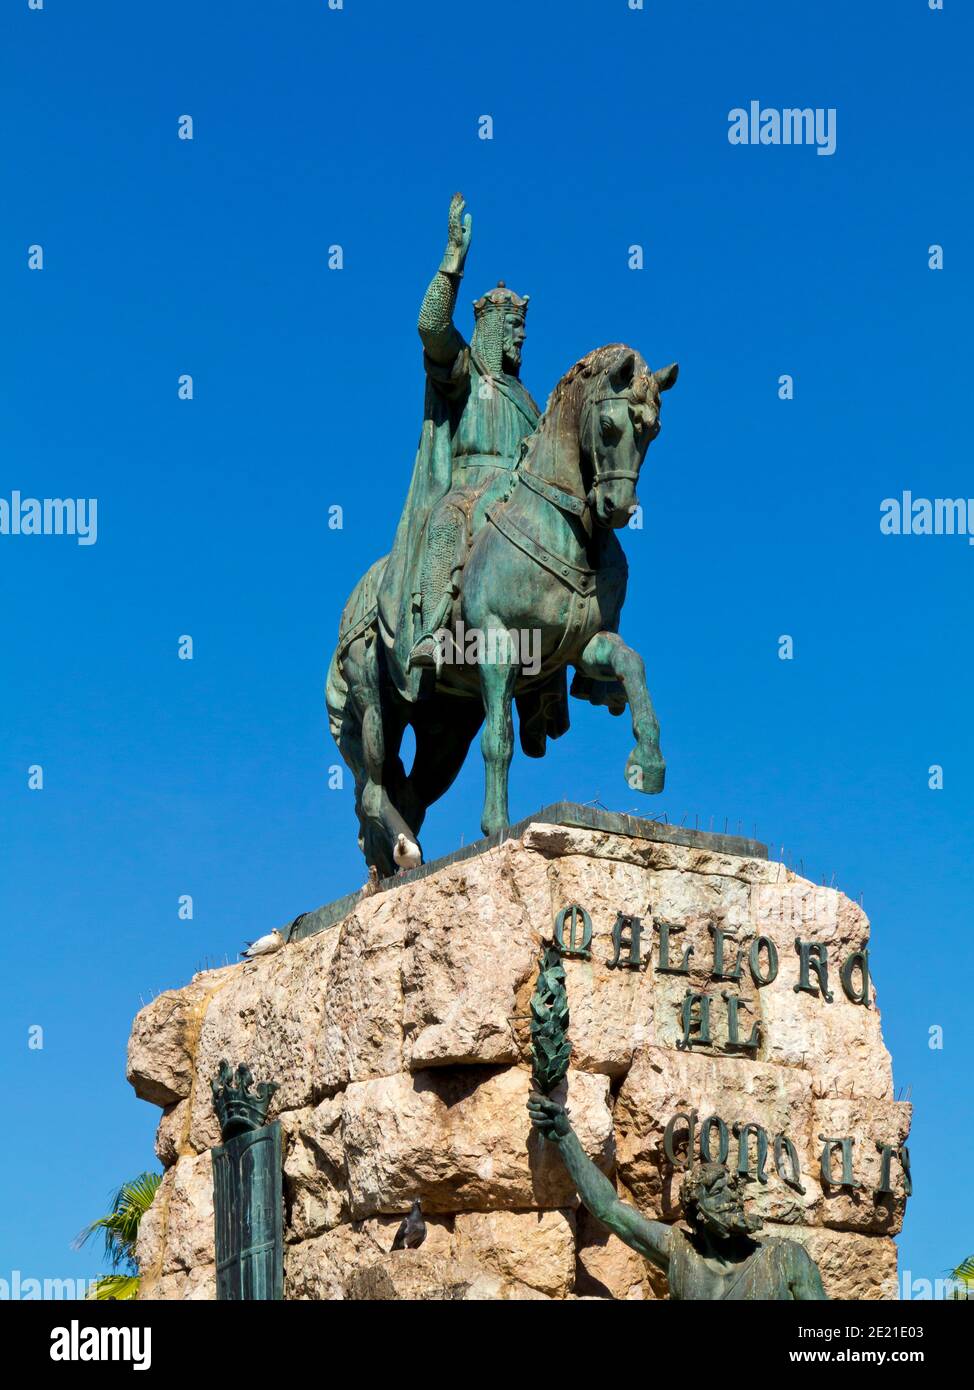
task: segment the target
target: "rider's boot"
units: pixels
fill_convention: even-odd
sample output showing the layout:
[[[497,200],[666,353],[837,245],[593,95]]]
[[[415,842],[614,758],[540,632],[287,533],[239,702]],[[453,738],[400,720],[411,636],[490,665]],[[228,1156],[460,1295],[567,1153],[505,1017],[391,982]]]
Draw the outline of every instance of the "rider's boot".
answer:
[[[448,500],[440,505],[431,520],[425,540],[423,561],[420,579],[423,632],[410,651],[407,668],[434,669],[438,679],[444,663],[444,644],[441,633],[459,591],[459,578],[464,560],[466,523],[462,511]]]
[[[425,634],[413,645],[408,658],[407,669],[435,669],[438,678],[442,669],[443,661],[441,644],[436,634]]]
[[[457,591],[452,585],[440,602],[429,626],[429,630],[422,635],[413,646],[408,657],[407,669],[434,669],[438,680],[444,663],[443,625],[446,621]]]

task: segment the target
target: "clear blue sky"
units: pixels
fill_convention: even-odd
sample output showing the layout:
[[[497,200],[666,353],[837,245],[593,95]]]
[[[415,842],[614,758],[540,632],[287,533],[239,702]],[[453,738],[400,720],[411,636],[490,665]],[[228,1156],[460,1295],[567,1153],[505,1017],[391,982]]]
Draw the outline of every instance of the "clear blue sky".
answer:
[[[746,827],[863,901],[873,923],[873,965],[898,1087],[913,1087],[915,1192],[901,1243],[901,1265],[930,1278],[974,1249],[974,1228],[945,1178],[971,1161],[972,549],[962,537],[881,537],[879,503],[905,489],[930,498],[974,495],[969,422],[971,271],[970,61],[974,16],[962,0],[819,1],[648,0],[641,14],[619,0],[476,4],[302,0],[193,4],[4,0],[1,28],[4,166],[0,269],[3,315],[0,495],[98,497],[99,541],[0,537],[3,618],[0,770],[4,1140],[1,1167],[0,1275],[82,1276],[99,1264],[68,1245],[117,1182],[153,1164],[154,1108],[136,1100],[123,1077],[126,1037],[139,1004],[261,932],[362,883],[350,791],[330,791],[322,686],[340,609],[355,578],[389,543],[412,463],[424,389],[415,315],[441,252],[450,193],[462,188],[475,223],[461,310],[499,278],[532,297],[523,377],[540,401],[575,359],[605,341],[630,341],[655,365],[682,364],[641,487],[646,529],[624,534],[632,573],[623,631],[645,655],[669,767],[665,796],[640,800],[623,782],[627,724],[572,701],[573,729],[540,765],[517,756],[511,780],[514,817],[561,797]],[[767,106],[836,107],[838,151],[729,145],[727,112],[755,98]],[[423,834],[430,858],[478,835],[483,770],[475,756]],[[929,244],[944,244],[945,270],[927,269]],[[179,374],[194,375],[195,400],[177,400]],[[44,791],[27,790],[28,765],[44,765]],[[327,270],[329,244],[344,246],[345,270]],[[645,246],[646,269],[627,269],[630,244]],[[44,271],[27,270],[29,245],[44,245]],[[794,375],[795,400],[778,400],[780,374]],[[193,115],[195,140],[176,139],[180,115]],[[493,142],[476,138],[480,115],[494,116]],[[778,660],[779,635],[794,637],[795,660]],[[193,922],[177,920],[177,899],[194,897]],[[195,641],[193,662],[176,659],[182,633]],[[344,531],[327,529],[331,505],[344,507]],[[30,1026],[44,1027],[44,1050],[27,1049]],[[933,763],[944,766],[944,790],[927,787]]]

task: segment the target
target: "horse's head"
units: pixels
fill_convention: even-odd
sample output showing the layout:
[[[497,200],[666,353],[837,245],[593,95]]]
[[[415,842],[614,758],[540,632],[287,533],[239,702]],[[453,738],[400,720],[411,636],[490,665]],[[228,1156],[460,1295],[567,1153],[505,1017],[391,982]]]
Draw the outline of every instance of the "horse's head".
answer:
[[[637,507],[636,486],[647,447],[660,431],[660,392],[670,389],[678,377],[677,363],[653,373],[642,357],[631,348],[618,344],[599,349],[583,360],[590,370],[581,372],[584,384],[577,421],[583,480],[588,489],[587,499],[595,522],[603,526],[617,528],[626,525]]]

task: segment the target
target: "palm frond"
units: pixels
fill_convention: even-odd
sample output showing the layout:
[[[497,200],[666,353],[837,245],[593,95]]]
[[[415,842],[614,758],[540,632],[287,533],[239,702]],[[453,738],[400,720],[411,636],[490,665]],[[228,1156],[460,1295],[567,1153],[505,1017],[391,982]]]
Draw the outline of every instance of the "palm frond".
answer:
[[[571,1044],[568,1037],[569,1017],[568,999],[565,984],[565,973],[560,951],[553,945],[546,945],[542,951],[539,972],[535,990],[531,1000],[532,1082],[533,1089],[548,1096],[561,1081],[567,1072],[571,1053]]]
[[[140,1282],[138,1275],[106,1275],[100,1277],[89,1288],[85,1296],[87,1300],[104,1301],[131,1301],[137,1298]]]
[[[111,1208],[108,1214],[97,1219],[84,1229],[73,1242],[74,1248],[79,1249],[100,1230],[104,1234],[105,1256],[114,1271],[124,1264],[135,1274],[135,1243],[141,1219],[151,1205],[161,1181],[161,1175],[145,1171],[133,1180],[122,1184],[112,1199]]]

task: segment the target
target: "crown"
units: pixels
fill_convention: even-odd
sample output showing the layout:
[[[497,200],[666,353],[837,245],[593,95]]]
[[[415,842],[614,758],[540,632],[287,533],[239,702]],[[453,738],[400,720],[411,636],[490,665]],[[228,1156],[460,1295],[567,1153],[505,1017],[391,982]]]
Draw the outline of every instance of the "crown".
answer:
[[[224,1060],[220,1062],[217,1080],[211,1083],[214,1104],[224,1141],[260,1128],[265,1124],[267,1112],[271,1098],[279,1086],[273,1082],[262,1082],[253,1087],[253,1074],[244,1063],[239,1064],[236,1070],[237,1086],[232,1085],[234,1074],[229,1064]]]
[[[486,312],[497,309],[511,309],[522,317],[526,314],[530,296],[521,297],[507,288],[503,280],[499,280],[496,287],[474,302],[475,317],[479,319]]]

